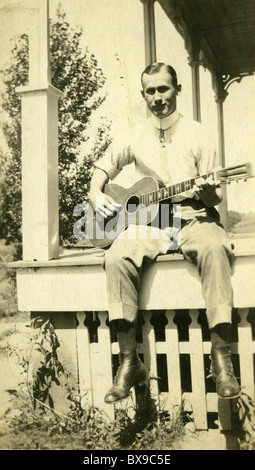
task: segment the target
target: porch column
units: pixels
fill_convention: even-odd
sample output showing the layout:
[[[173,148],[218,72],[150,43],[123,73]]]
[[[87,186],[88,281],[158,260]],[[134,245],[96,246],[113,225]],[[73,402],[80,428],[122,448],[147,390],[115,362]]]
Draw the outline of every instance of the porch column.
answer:
[[[219,165],[224,168],[226,164],[225,157],[225,147],[224,124],[224,113],[223,104],[225,100],[229,93],[225,90],[220,76],[214,75],[213,78],[213,88],[215,92],[215,99],[217,106],[218,130],[219,154]],[[227,189],[226,185],[222,185],[223,200],[219,206],[219,211],[221,219],[221,222],[226,230],[227,218]]]
[[[220,164],[221,166],[225,166],[225,146],[224,125],[224,117],[223,104],[224,100],[221,98],[217,99],[216,100],[217,106],[218,126],[219,146]]]
[[[194,60],[189,63],[190,67],[191,65],[192,83],[192,89],[193,109],[193,119],[196,121],[201,122],[201,114],[200,93],[200,81],[199,68],[200,64],[198,60]]]
[[[59,257],[58,172],[58,102],[61,92],[52,86],[50,82],[49,29],[49,0],[37,0],[38,12],[34,25],[30,26],[29,35],[29,86],[19,87],[16,91],[21,94],[22,106],[22,221],[23,243],[23,260],[47,260]]]
[[[143,4],[144,10],[144,27],[145,49],[145,62],[146,66],[152,63],[156,62],[156,40],[155,23],[155,19],[154,6],[155,0],[141,0]]]
[[[201,112],[200,89],[200,72],[199,68],[201,63],[200,60],[200,43],[199,38],[196,32],[190,32],[186,31],[186,38],[185,42],[188,53],[189,64],[191,68],[192,90],[193,112],[193,119],[198,122],[201,122]]]

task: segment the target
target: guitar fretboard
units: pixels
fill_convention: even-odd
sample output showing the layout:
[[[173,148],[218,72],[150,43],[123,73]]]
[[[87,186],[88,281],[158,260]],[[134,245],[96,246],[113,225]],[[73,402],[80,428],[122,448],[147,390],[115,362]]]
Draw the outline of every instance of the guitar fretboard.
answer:
[[[151,204],[161,202],[188,190],[192,189],[195,184],[195,182],[198,177],[195,177],[180,183],[166,187],[160,188],[155,191],[150,192],[140,196],[139,198],[139,202],[144,205],[147,206]],[[203,178],[207,178],[212,175],[213,177],[215,172],[211,172],[202,176]]]

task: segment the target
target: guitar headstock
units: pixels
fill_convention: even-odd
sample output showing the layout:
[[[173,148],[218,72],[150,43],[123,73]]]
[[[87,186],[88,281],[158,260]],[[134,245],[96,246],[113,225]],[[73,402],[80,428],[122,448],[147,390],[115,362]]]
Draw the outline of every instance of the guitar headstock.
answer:
[[[220,182],[221,183],[229,183],[232,181],[237,181],[241,180],[245,181],[250,178],[254,176],[252,173],[252,167],[251,163],[243,163],[245,164],[241,164],[234,166],[223,168],[221,169],[216,171],[217,178]]]

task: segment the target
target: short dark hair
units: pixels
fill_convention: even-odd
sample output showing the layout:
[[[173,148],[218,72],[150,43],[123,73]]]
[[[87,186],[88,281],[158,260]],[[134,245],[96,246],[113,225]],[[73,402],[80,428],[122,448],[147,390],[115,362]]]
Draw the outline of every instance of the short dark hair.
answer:
[[[177,74],[174,68],[171,66],[162,62],[155,62],[157,63],[153,63],[147,66],[141,75],[141,82],[143,86],[143,75],[145,74],[152,75],[158,73],[163,68],[165,68],[167,72],[171,75],[172,79],[173,86],[176,88],[178,83]]]

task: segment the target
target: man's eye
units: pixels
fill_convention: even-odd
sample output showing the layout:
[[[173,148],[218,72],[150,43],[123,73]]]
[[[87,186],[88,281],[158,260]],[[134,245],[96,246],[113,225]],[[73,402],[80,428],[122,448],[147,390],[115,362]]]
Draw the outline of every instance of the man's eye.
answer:
[[[151,95],[155,94],[155,89],[147,89],[146,92],[147,94]]]
[[[167,92],[169,88],[167,87],[159,87],[158,90],[159,93],[163,93]]]

